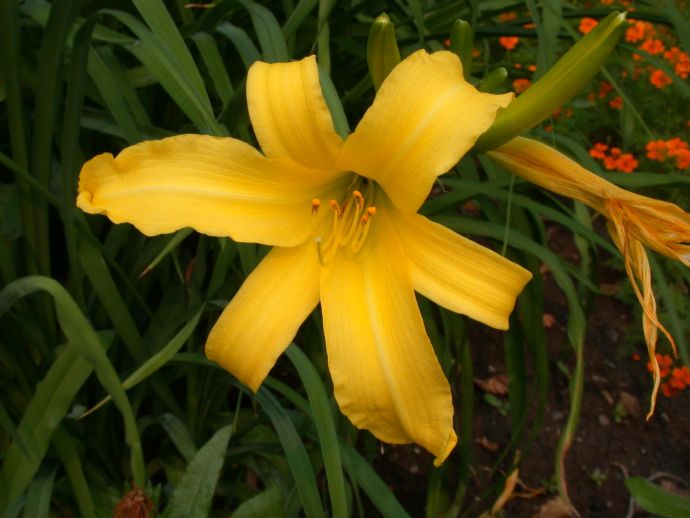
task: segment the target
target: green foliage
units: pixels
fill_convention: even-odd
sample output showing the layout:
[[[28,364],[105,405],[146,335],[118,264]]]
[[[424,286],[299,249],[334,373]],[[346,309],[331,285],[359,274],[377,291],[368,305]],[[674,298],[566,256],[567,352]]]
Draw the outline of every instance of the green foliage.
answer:
[[[245,99],[247,70],[256,61],[281,62],[317,53],[323,91],[339,134],[347,136],[376,95],[367,66],[367,40],[372,24],[384,10],[390,17],[384,44],[406,56],[421,47],[439,51],[453,33],[452,49],[461,55],[467,79],[484,91],[507,92],[515,79],[527,79],[531,63],[543,79],[575,40],[577,21],[586,14],[603,19],[612,9],[589,10],[560,2],[454,0],[446,2],[275,1],[223,0],[206,9],[164,0],[94,1],[0,0],[0,495],[3,516],[109,515],[133,482],[153,498],[160,516],[409,516],[407,495],[394,486],[386,457],[369,434],[355,429],[338,411],[324,357],[320,316],[311,317],[258,393],[253,395],[202,355],[205,339],[221,311],[267,250],[261,247],[201,236],[186,229],[169,236],[144,237],[133,228],[81,213],[74,205],[79,170],[86,159],[142,140],[192,132],[253,140]],[[540,267],[546,265],[564,294],[568,311],[567,334],[571,358],[568,415],[555,456],[556,488],[566,495],[565,457],[578,425],[584,384],[584,340],[590,296],[598,291],[598,264],[622,270],[619,254],[585,210],[511,177],[482,156],[471,155],[440,180],[446,191],[427,200],[421,212],[458,232],[481,239],[534,273],[503,339],[509,393],[507,399],[485,400],[506,412],[510,438],[475,488],[476,447],[473,432],[474,416],[483,401],[474,386],[472,336],[465,318],[421,301],[426,327],[455,394],[459,445],[445,465],[416,480],[427,483],[425,509],[428,516],[477,516],[499,496],[518,449],[525,458],[541,430],[549,383],[557,358],[549,358],[543,322],[544,298]],[[629,189],[687,205],[688,171],[645,158],[645,144],[653,138],[687,137],[687,84],[665,60],[628,43],[608,43],[604,77],[612,88],[601,98],[601,78],[593,81],[534,132],[579,160],[584,166]],[[688,362],[688,270],[651,257],[661,317],[677,339],[683,362]],[[687,13],[668,0],[638,13],[655,23],[664,36],[690,52]],[[680,516],[688,502],[640,479],[627,479],[627,487],[643,508],[664,516]],[[636,153],[642,171],[629,175],[606,171],[587,152],[598,141]],[[557,224],[571,231],[583,261],[575,266],[548,248],[546,226]],[[637,64],[633,52],[671,77],[673,84],[663,91],[633,77]],[[519,36],[520,45],[512,52],[498,45],[499,36]],[[621,112],[607,105],[616,94],[624,100]],[[391,66],[385,62],[374,81],[377,87]],[[500,17],[516,11],[512,21]]]
[[[690,513],[690,499],[678,495],[663,489],[659,486],[640,477],[633,477],[625,479],[625,485],[635,500],[644,510],[666,518],[680,518],[686,516]]]

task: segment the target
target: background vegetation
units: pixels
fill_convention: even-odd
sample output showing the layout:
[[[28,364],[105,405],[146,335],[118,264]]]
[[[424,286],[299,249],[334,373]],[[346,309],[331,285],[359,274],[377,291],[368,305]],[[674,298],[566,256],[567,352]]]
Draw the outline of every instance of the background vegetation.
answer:
[[[253,142],[245,101],[246,71],[255,60],[282,61],[315,53],[332,80],[326,91],[339,94],[351,128],[375,96],[365,59],[370,22],[384,10],[392,17],[403,56],[422,46],[433,51],[445,48],[454,19],[468,20],[475,30],[473,83],[504,66],[508,78],[493,85],[494,91],[527,89],[587,28],[613,10],[632,9],[630,28],[599,77],[533,134],[578,159],[586,167],[627,188],[688,207],[690,29],[685,2],[444,1],[226,0],[202,6],[164,0],[0,1],[0,279],[0,507],[7,516],[107,516],[139,510],[170,516],[406,516],[476,516],[513,491],[520,463],[530,455],[543,424],[551,377],[567,378],[569,396],[560,409],[567,415],[555,453],[552,490],[567,499],[565,456],[577,429],[584,379],[586,325],[593,297],[602,293],[610,275],[620,279],[623,263],[590,211],[513,178],[482,155],[467,156],[440,184],[422,210],[430,217],[498,249],[534,272],[534,279],[522,295],[509,332],[504,335],[505,390],[475,391],[473,351],[483,335],[463,318],[420,299],[427,329],[453,387],[460,444],[445,466],[435,470],[422,454],[424,501],[411,504],[391,483],[390,448],[354,428],[336,409],[325,361],[320,315],[313,314],[256,396],[203,356],[204,341],[219,312],[266,252],[265,248],[183,232],[148,239],[129,226],[82,214],[74,205],[77,175],[83,162],[99,152],[114,152],[142,140],[189,132],[229,135]],[[688,362],[688,272],[681,265],[653,257],[653,265],[661,317],[678,341],[682,360],[666,359],[665,396],[674,397],[686,387],[673,372]],[[501,409],[509,439],[496,453],[490,470],[477,477],[473,414],[488,405]],[[568,353],[564,359],[548,355],[543,273],[549,271],[566,300]],[[652,507],[669,498],[641,479],[631,479],[629,486],[640,502],[659,513],[687,512],[685,499],[670,511]],[[549,227],[574,238],[579,261],[572,262],[549,247]],[[620,353],[622,358],[643,350],[638,314]],[[616,296],[636,308],[633,292],[623,284]]]

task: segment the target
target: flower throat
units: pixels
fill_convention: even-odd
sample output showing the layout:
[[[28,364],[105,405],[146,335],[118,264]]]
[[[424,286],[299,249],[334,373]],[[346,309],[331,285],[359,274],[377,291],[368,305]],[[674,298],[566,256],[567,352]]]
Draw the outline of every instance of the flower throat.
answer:
[[[334,199],[330,199],[329,204],[333,215],[332,224],[325,239],[320,235],[315,238],[315,242],[319,260],[322,266],[327,266],[331,261],[338,248],[344,248],[354,254],[358,253],[364,244],[370,228],[372,219],[376,212],[374,204],[375,190],[374,182],[355,174],[354,179],[348,188],[344,200],[340,203]],[[316,217],[322,202],[315,197],[312,201],[312,215]]]

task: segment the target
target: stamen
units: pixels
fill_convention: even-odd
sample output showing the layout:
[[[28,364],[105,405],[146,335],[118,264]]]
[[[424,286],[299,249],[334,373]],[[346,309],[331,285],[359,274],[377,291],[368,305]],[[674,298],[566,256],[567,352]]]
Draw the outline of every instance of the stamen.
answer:
[[[342,200],[330,199],[329,205],[333,215],[333,220],[330,230],[314,239],[319,262],[324,267],[329,265],[340,247],[346,248],[348,254],[359,252],[365,243],[371,224],[372,217],[376,214],[376,208],[373,204],[375,193],[375,183],[356,176],[352,183],[347,190],[349,194]],[[321,201],[316,197],[312,201],[312,215],[316,215],[321,205]]]
[[[376,211],[376,207],[372,206],[366,209],[366,211],[362,218],[362,220],[365,224],[369,219],[375,215]]]
[[[356,190],[352,193],[355,200],[359,209],[360,209],[360,211],[364,204],[364,200],[362,194],[358,191]]]
[[[352,252],[356,253],[360,251],[366,240],[371,224],[371,218],[375,215],[376,211],[376,207],[369,207],[364,214],[361,219],[361,224],[359,227],[359,231],[356,236],[353,240],[351,246]]]

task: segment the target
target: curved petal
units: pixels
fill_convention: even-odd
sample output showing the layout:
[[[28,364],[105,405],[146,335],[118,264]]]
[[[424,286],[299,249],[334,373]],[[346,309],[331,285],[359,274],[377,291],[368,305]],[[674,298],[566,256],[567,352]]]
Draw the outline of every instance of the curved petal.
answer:
[[[349,181],[327,173],[304,169],[284,160],[268,159],[250,146],[238,140],[199,135],[181,135],[156,141],[146,141],[125,149],[114,158],[111,154],[98,155],[85,164],[80,174],[77,204],[84,212],[107,215],[114,223],[130,222],[146,235],[165,234],[187,226],[211,236],[228,236],[237,241],[247,241],[282,246],[293,246],[306,240],[321,215],[312,216],[312,198],[339,197],[344,189],[340,184]]]
[[[508,317],[514,307],[517,296],[532,276],[530,272],[496,253],[420,215],[401,214],[396,219],[407,257],[411,263],[411,276],[415,290],[443,307],[468,316],[483,323],[498,329],[508,329]]]
[[[453,53],[444,51],[429,54],[420,49],[394,68],[382,85],[373,103],[343,147],[340,162],[341,169],[353,171],[377,181],[400,210],[416,212],[427,196],[437,176],[452,168],[473,145],[477,138],[493,123],[498,109],[507,105],[512,98],[512,94],[496,95],[481,93],[463,79],[460,61]]]
[[[439,365],[424,326],[407,272],[403,254],[394,230],[380,210],[375,216],[365,247],[355,256],[341,250],[321,275],[321,299],[329,365],[338,404],[355,426],[369,430],[382,441],[393,443],[416,442],[435,455],[437,464],[441,463],[455,446],[456,436],[453,430],[453,409],[449,385]]]
[[[312,243],[305,243],[296,248],[273,248],[246,280],[221,315],[208,337],[205,349],[208,358],[215,361],[255,392],[258,388],[280,355],[293,339],[302,323],[319,303],[319,265],[316,251]]]
[[[331,115],[323,96],[319,80],[319,75],[315,56],[310,56],[300,61],[269,64],[261,62],[254,63],[249,71],[247,81],[247,95],[249,114],[256,136],[263,151],[268,157],[288,158],[309,168],[335,170],[336,159],[343,141],[335,131]]]

